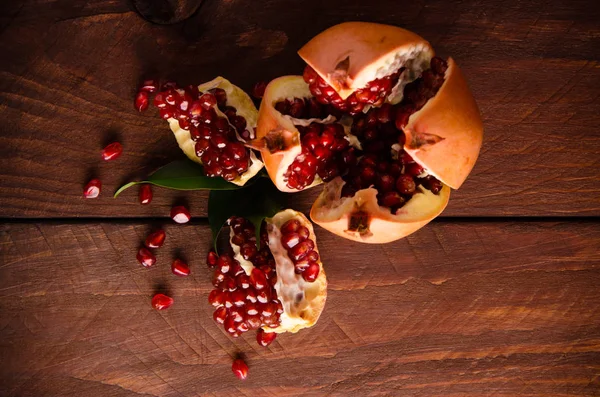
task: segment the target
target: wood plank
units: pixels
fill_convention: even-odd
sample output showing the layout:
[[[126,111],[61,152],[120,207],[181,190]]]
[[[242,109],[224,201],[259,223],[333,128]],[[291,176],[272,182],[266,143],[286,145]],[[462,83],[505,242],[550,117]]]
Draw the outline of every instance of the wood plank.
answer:
[[[152,112],[140,116],[133,110],[132,99],[137,85],[144,76],[171,77],[183,83],[198,83],[222,74],[247,90],[257,81],[302,71],[302,63],[294,52],[313,35],[332,24],[346,20],[370,20],[408,27],[430,40],[442,56],[453,55],[464,69],[483,113],[486,133],[481,157],[466,185],[453,195],[445,216],[600,215],[600,142],[599,121],[600,65],[598,61],[600,11],[593,0],[465,1],[456,4],[446,1],[412,2],[399,8],[394,0],[349,3],[342,0],[323,2],[272,1],[258,7],[245,1],[205,2],[197,16],[181,24],[166,26],[149,24],[137,16],[125,0],[87,2],[84,7],[68,1],[31,0],[4,4],[0,25],[2,29],[0,72],[0,179],[0,206],[4,217],[119,216],[164,216],[177,194],[161,192],[150,207],[135,206],[134,191],[115,202],[108,197],[119,185],[181,155],[164,124]],[[125,146],[125,155],[115,163],[101,164],[98,153],[110,136],[118,136]],[[83,183],[94,173],[103,179],[106,189],[103,199],[84,203],[80,196]],[[199,216],[206,216],[205,194],[186,195]],[[313,191],[294,198],[294,206],[306,212],[318,191]],[[313,18],[316,13],[328,18]]]
[[[302,395],[487,396],[591,396],[600,393],[600,224],[593,222],[437,222],[403,240],[389,245],[366,246],[337,238],[319,229],[317,233],[329,280],[328,302],[319,323],[311,329],[280,337],[268,348],[258,347],[251,334],[234,341],[212,322],[208,298],[210,273],[203,262],[211,234],[205,224],[166,226],[167,239],[154,268],[145,269],[135,263],[134,252],[152,225],[144,223],[9,223],[0,225],[0,357],[0,394],[7,396],[142,396],[251,395],[280,396]],[[155,312],[148,303],[157,284],[170,290],[176,304],[166,312]],[[177,250],[188,259],[193,269],[190,278],[179,279],[169,273],[168,264]],[[250,378],[241,384],[230,372],[231,359],[241,351],[250,365]]]

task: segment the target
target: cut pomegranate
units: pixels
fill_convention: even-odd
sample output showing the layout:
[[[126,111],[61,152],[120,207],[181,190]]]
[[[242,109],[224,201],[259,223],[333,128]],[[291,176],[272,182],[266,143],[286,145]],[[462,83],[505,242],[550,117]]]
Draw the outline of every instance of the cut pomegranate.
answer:
[[[235,360],[234,361],[232,365],[232,370],[236,377],[241,380],[245,380],[247,378],[248,374],[248,368],[247,364],[241,359],[239,358]]]
[[[180,276],[184,277],[189,275],[190,273],[190,269],[188,264],[179,259],[175,259],[172,264],[171,267],[172,273],[178,276]]]
[[[153,298],[151,303],[153,307],[157,310],[165,310],[171,307],[174,302],[174,299],[168,296],[161,293],[157,293],[159,294],[155,294]]]
[[[189,222],[191,218],[191,217],[190,213],[186,207],[182,206],[176,206],[171,209],[170,215],[173,220],[177,223],[181,224]]]
[[[262,164],[251,150],[243,145],[244,141],[252,138],[256,119],[256,110],[249,97],[240,89],[224,79],[218,78],[199,87],[179,88],[173,83],[156,93],[153,104],[160,109],[160,116],[168,121],[181,148],[190,159],[203,164],[205,175],[213,177],[221,177],[230,182],[242,185],[260,170]],[[242,106],[239,110],[236,106]]]
[[[102,184],[100,180],[96,178],[90,180],[86,186],[85,185],[83,196],[84,194],[84,198],[89,199],[98,197],[100,193]]]
[[[122,153],[123,149],[122,145],[118,142],[113,142],[105,147],[102,152],[102,159],[106,161],[110,161],[119,158]]]
[[[145,241],[145,245],[149,248],[157,248],[161,247],[164,243],[166,236],[166,234],[164,230],[160,229],[148,235]]]
[[[147,268],[148,268],[152,266],[156,263],[156,258],[155,256],[151,251],[144,247],[141,247],[138,251],[136,258],[141,265]]]
[[[139,200],[141,204],[146,205],[151,203],[153,196],[152,189],[150,184],[143,184],[140,186],[139,195]]]
[[[135,98],[135,107],[139,112],[143,112],[144,111],[148,108],[149,104],[149,99],[148,92],[144,91],[139,91],[141,92],[138,92]]]

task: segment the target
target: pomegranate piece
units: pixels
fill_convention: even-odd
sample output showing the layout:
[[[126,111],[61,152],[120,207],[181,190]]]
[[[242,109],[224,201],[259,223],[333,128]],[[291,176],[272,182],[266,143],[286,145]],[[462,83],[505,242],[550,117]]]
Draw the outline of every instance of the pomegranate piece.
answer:
[[[235,360],[234,361],[232,365],[232,370],[236,377],[241,380],[245,380],[247,378],[248,374],[248,368],[247,364],[241,359],[239,358]]]
[[[83,191],[84,198],[89,199],[96,198],[99,196],[101,189],[102,184],[100,180],[96,178],[90,180],[84,188],[84,193]]]
[[[166,236],[166,234],[164,230],[160,229],[148,235],[145,241],[145,243],[146,247],[151,248],[160,248],[164,243]]]
[[[119,158],[122,153],[123,149],[122,145],[118,142],[113,142],[105,147],[102,152],[102,159],[106,161],[110,161]]]
[[[189,275],[190,273],[190,269],[188,264],[179,259],[175,259],[171,265],[171,269],[172,273],[178,276],[184,277]]]
[[[140,186],[139,195],[139,200],[142,205],[146,205],[151,203],[153,196],[153,194],[152,189],[150,184],[143,184]]]
[[[156,257],[151,251],[144,247],[141,247],[138,251],[137,255],[136,256],[137,261],[143,266],[147,268],[151,267],[152,266],[156,263]]]
[[[254,85],[252,93],[253,97],[257,99],[261,99],[264,95],[267,84],[267,82],[263,81],[259,81]]]
[[[174,299],[168,296],[161,293],[157,293],[159,294],[155,294],[153,298],[151,303],[153,307],[157,310],[165,310],[171,307],[174,302]]]
[[[191,217],[190,213],[186,207],[182,206],[176,206],[171,209],[170,215],[173,220],[177,223],[181,224],[189,222],[191,218]]]
[[[265,332],[261,327],[257,332],[256,338],[259,345],[266,347],[272,343],[276,338],[277,337],[277,333],[273,332]]]
[[[139,91],[141,92],[138,92],[135,98],[135,104],[134,102],[135,107],[139,112],[143,112],[144,111],[148,108],[149,104],[149,99],[148,92],[143,91]]]

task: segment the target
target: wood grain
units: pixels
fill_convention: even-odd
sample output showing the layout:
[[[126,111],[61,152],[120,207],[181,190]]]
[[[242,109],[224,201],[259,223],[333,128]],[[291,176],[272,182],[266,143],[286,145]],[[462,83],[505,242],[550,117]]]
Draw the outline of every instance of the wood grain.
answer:
[[[484,117],[485,137],[481,156],[468,182],[454,194],[444,216],[559,216],[600,214],[600,118],[599,9],[593,0],[461,1],[406,2],[400,8],[394,0],[349,3],[342,0],[321,2],[267,1],[260,6],[239,0],[205,1],[196,16],[179,24],[167,26],[149,24],[137,15],[126,0],[96,0],[81,4],[71,1],[31,0],[1,4],[0,23],[0,117],[0,217],[64,217],[165,216],[178,193],[160,191],[151,207],[137,206],[133,190],[116,201],[108,197],[120,184],[181,156],[169,131],[153,111],[140,115],[133,110],[132,99],[137,85],[146,76],[170,77],[182,83],[198,83],[222,74],[247,90],[257,81],[300,72],[303,64],[294,52],[314,34],[333,24],[347,20],[367,20],[404,26],[428,38],[442,56],[452,55],[464,69]],[[98,157],[101,147],[116,136],[125,146],[125,155],[115,163],[103,164]],[[81,199],[82,186],[91,175],[101,176],[105,186],[103,197],[91,203]],[[206,216],[205,193],[185,195],[197,216]],[[306,212],[318,192],[314,190],[292,198],[294,206]]]
[[[8,223],[0,225],[0,358],[0,394],[4,396],[140,396],[253,395],[276,396],[309,395],[362,396],[592,396],[600,394],[600,228],[597,222],[438,222],[394,244],[369,246],[343,241],[319,229],[317,233],[329,280],[328,302],[319,323],[312,329],[279,337],[270,348],[259,348],[251,334],[234,341],[212,322],[208,298],[210,273],[203,262],[210,236],[207,225],[166,225],[167,242],[159,251],[156,267],[145,269],[135,263],[135,249],[153,225],[141,222],[82,223],[43,222]],[[176,304],[166,312],[155,312],[148,303],[156,288],[169,290]],[[169,274],[169,262],[177,251],[191,263],[192,275],[184,280]],[[231,359],[242,351],[250,366],[250,378],[241,384],[230,372]]]

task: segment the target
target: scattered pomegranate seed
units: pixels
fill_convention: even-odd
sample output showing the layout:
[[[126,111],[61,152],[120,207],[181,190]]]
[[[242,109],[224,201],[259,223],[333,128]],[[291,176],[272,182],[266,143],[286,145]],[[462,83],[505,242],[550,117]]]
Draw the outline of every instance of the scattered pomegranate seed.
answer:
[[[115,142],[108,145],[104,148],[102,152],[102,156],[103,160],[108,161],[114,160],[115,159],[119,157],[122,153],[123,149],[122,145],[118,142]]]
[[[209,251],[207,255],[207,265],[212,268],[216,266],[218,262],[218,255],[213,251]]]
[[[165,310],[172,306],[174,302],[173,298],[170,297],[161,293],[159,293],[154,295],[152,299],[152,306],[157,310]]]
[[[248,374],[248,367],[247,365],[242,359],[238,358],[233,362],[232,366],[232,370],[236,377],[241,380],[245,380],[247,378]]]
[[[166,236],[166,234],[164,230],[160,229],[148,235],[145,241],[145,245],[149,248],[157,248],[161,247],[164,243]]]
[[[152,93],[156,92],[158,88],[155,80],[149,79],[150,80],[145,80],[139,90],[145,92]]]
[[[175,259],[172,264],[171,267],[172,273],[178,276],[180,276],[184,277],[189,275],[190,274],[190,270],[189,265],[179,259]]]
[[[101,182],[99,179],[95,178],[90,180],[84,189],[84,198],[88,199],[91,198],[96,198],[99,196],[101,189]]]
[[[150,184],[142,184],[139,191],[139,199],[140,203],[144,205],[149,204],[151,203],[153,196],[153,194],[152,189]]]
[[[143,112],[144,111],[148,108],[149,104],[149,99],[148,92],[142,91],[141,91],[137,93],[135,100],[135,107],[139,112]]]
[[[173,220],[177,223],[183,224],[184,223],[188,223],[191,218],[191,217],[190,213],[186,207],[182,206],[176,206],[171,209],[170,215]]]
[[[272,343],[276,338],[277,337],[277,333],[273,332],[266,332],[261,328],[259,328],[257,332],[256,338],[259,345],[266,347]]]
[[[154,254],[146,248],[145,247],[141,247],[138,251],[136,258],[137,258],[138,262],[147,268],[153,266],[156,262],[156,258]]]
[[[259,81],[261,82],[257,82],[253,88],[252,94],[256,99],[260,99],[263,98],[267,84],[267,82],[263,81]]]

